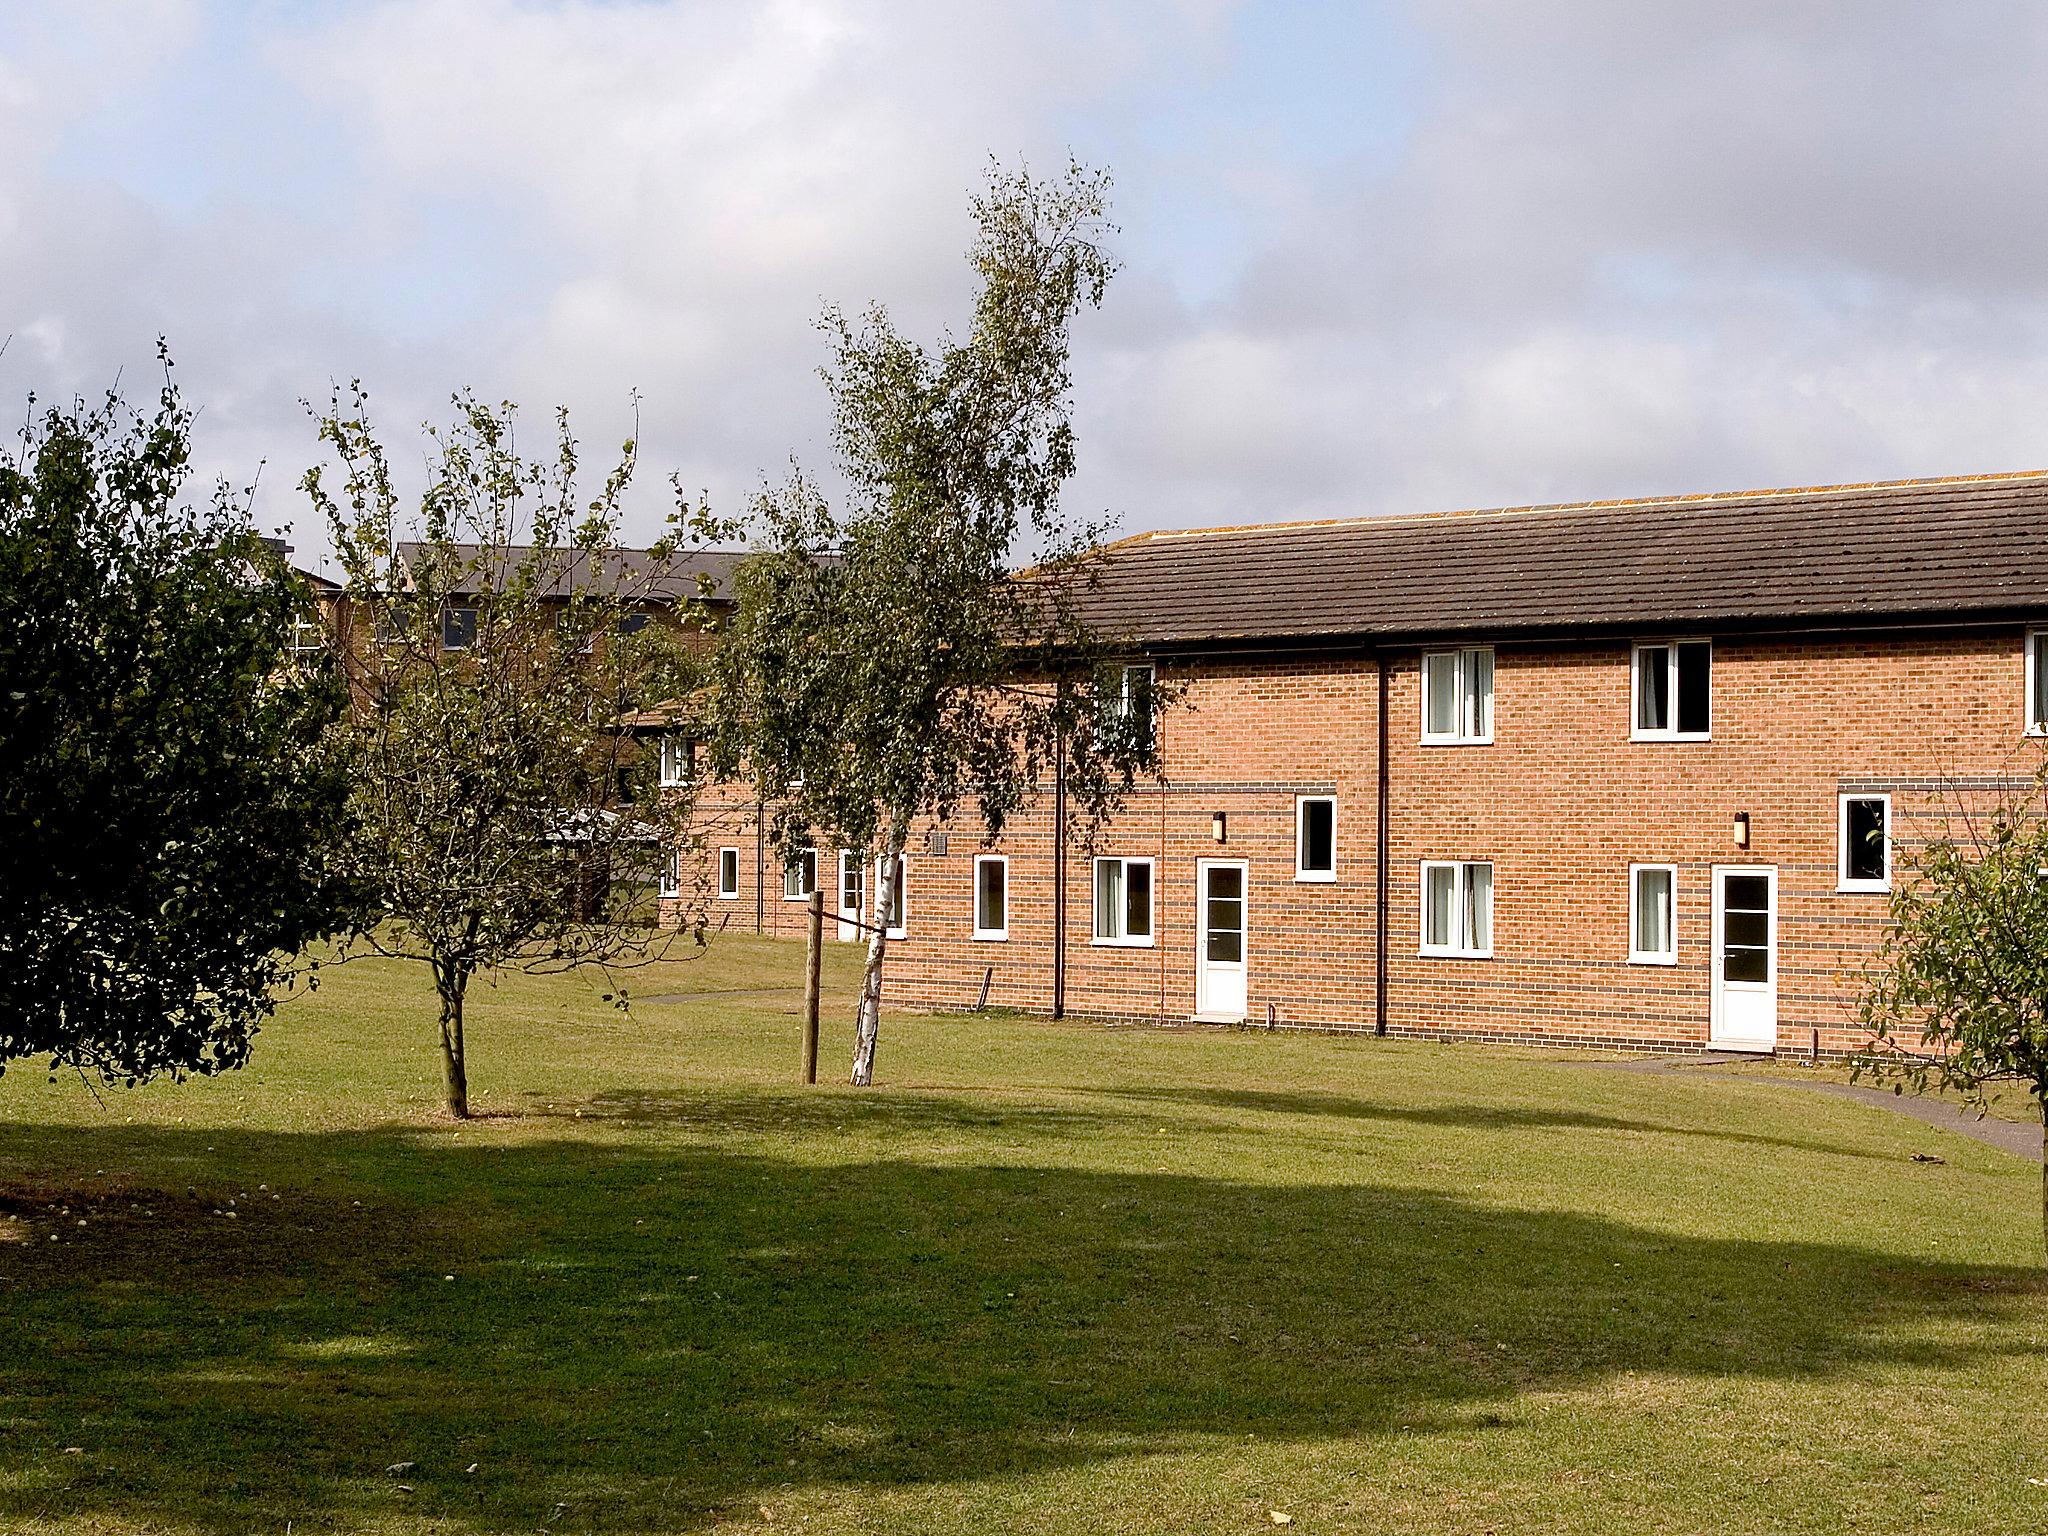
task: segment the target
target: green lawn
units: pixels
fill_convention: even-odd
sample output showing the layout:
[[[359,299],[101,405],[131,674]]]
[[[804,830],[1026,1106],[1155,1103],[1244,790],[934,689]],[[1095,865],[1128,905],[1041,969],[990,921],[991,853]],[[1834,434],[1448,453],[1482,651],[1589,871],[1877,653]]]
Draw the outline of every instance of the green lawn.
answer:
[[[1101,1031],[1002,1018],[888,1019],[875,1091],[794,1088],[794,992],[799,955],[758,941],[726,941],[713,957],[638,978],[635,990],[712,992],[619,1016],[574,980],[514,980],[474,1001],[472,1084],[490,1118],[459,1127],[437,1117],[430,999],[416,974],[369,961],[282,1010],[244,1074],[104,1096],[19,1066],[0,1081],[0,1524],[6,1532],[779,1530],[1131,1532],[1264,1529],[1450,1532],[2039,1532],[2048,1522],[2048,1290],[2040,1283],[2039,1169],[1941,1131],[1766,1079],[1614,1072],[1560,1055],[1254,1034]],[[848,1048],[846,951],[835,951],[825,1059],[837,1078]]]
[[[1892,1091],[1892,1080],[1866,1076],[1859,1079],[1845,1062],[1825,1061],[1810,1064],[1795,1056],[1781,1059],[1762,1058],[1740,1064],[1739,1070],[1746,1075],[1766,1076],[1788,1081],[1822,1082],[1860,1085],[1882,1091]],[[2033,1126],[2042,1125],[2042,1110],[2027,1086],[2017,1081],[1998,1081],[1984,1085],[1981,1102],[1966,1108],[1966,1113]],[[1963,1102],[1958,1095],[1949,1095],[1947,1102],[1963,1108]]]

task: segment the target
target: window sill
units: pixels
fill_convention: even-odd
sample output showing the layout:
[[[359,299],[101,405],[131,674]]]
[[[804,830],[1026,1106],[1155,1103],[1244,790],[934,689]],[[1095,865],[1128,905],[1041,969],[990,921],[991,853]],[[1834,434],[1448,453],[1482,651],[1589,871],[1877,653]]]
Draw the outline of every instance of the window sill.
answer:
[[[1876,882],[1864,881],[1860,882],[1842,881],[1835,887],[1835,894],[1890,894],[1892,887],[1889,881]]]
[[[1676,968],[1678,961],[1675,954],[1641,954],[1632,953],[1626,958],[1629,965],[1671,968]]]
[[[728,892],[724,891],[717,893],[717,899],[723,901],[736,901],[740,898],[737,890]]]
[[[1483,951],[1423,947],[1418,950],[1418,955],[1423,958],[1490,959],[1494,957],[1494,952],[1490,949]]]
[[[1095,937],[1089,941],[1091,947],[1112,948],[1146,949],[1155,948],[1155,941],[1151,938],[1126,938],[1120,939]]]
[[[1629,740],[1633,743],[1651,743],[1678,744],[1711,742],[1711,732],[1651,732],[1631,729]]]
[[[973,931],[970,936],[972,942],[986,942],[990,943],[1007,942],[1007,930],[1001,931]]]
[[[1425,746],[1480,746],[1496,744],[1493,735],[1467,737],[1463,736],[1433,736],[1425,734],[1419,738],[1419,744]]]
[[[1296,883],[1317,884],[1334,884],[1337,878],[1335,871],[1302,871],[1298,870],[1294,878]]]

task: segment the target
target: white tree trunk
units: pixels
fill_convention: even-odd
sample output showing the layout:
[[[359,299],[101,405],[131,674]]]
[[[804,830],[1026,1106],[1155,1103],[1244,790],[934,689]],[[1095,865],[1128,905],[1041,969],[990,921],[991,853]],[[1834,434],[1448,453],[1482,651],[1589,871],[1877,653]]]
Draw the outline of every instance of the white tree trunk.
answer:
[[[874,895],[863,980],[856,1017],[856,1035],[850,1082],[855,1086],[871,1086],[878,1030],[883,966],[887,944],[888,918],[895,905],[897,869],[907,835],[900,822],[892,820],[880,869],[873,883]]]

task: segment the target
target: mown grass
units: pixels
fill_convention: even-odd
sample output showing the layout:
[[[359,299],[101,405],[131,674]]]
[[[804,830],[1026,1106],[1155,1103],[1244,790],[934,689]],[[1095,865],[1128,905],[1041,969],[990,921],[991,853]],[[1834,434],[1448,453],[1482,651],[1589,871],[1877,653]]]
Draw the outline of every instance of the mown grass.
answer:
[[[1930,1083],[1930,1094],[1956,1106],[1960,1112],[2033,1126],[2042,1124],[2042,1111],[2028,1086],[2016,1081],[2003,1080],[1983,1085],[1976,1101],[1966,1101],[1958,1090],[1942,1094],[1937,1086]],[[1773,1077],[1788,1081],[1854,1084],[1883,1091],[1910,1092],[1903,1080],[1867,1075],[1859,1077],[1849,1065],[1835,1060],[1809,1063],[1796,1057],[1765,1059],[1742,1063],[1739,1070],[1748,1075]]]
[[[478,1122],[438,1117],[430,999],[419,975],[376,961],[345,967],[281,1013],[247,1072],[223,1080],[95,1097],[17,1066],[0,1085],[0,1529],[18,1532],[695,1530],[1138,1532],[1270,1528],[1277,1510],[1299,1531],[2036,1531],[2048,1524],[2048,1295],[2040,1281],[2038,1169],[1931,1127],[1766,1080],[1612,1072],[1565,1056],[1284,1036],[1103,1031],[1013,1019],[891,1017],[876,1091],[794,1087],[796,992],[793,949],[728,939],[708,958],[635,979],[637,993],[703,993],[619,1016],[578,981],[515,979],[477,998],[471,1020]],[[843,1069],[850,955],[834,952],[825,1062]]]

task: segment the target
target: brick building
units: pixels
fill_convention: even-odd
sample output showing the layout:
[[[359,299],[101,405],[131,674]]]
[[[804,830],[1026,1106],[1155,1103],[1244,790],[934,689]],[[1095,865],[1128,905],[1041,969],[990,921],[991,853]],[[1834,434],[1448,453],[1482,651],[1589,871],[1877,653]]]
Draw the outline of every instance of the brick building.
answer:
[[[1090,844],[1063,817],[1054,785],[989,848],[971,814],[913,837],[886,990],[898,1005],[990,1005],[1141,1022],[1234,1021],[1436,1038],[1690,1050],[1840,1050],[1853,1046],[1857,976],[1883,930],[1895,854],[1950,801],[2026,785],[2048,717],[2048,594],[2048,476],[2026,475],[1142,535],[1107,548],[1094,619],[1131,640],[1131,665],[1185,683],[1183,699],[1159,718],[1164,782],[1142,787]],[[703,808],[715,902],[727,925],[797,935],[811,877],[855,899],[868,872],[828,847],[787,871],[761,840],[753,806],[712,795]]]

